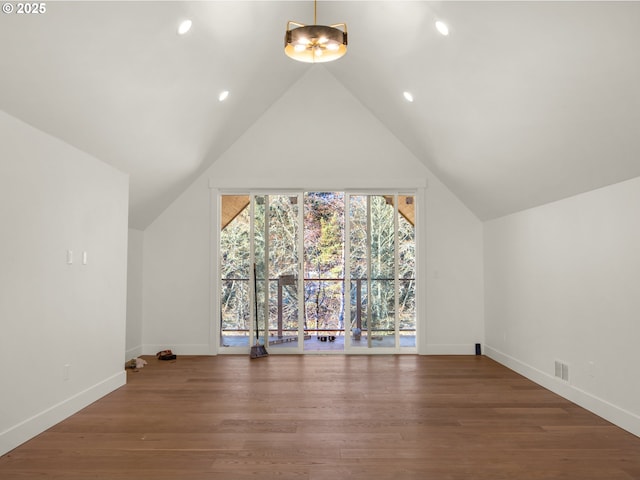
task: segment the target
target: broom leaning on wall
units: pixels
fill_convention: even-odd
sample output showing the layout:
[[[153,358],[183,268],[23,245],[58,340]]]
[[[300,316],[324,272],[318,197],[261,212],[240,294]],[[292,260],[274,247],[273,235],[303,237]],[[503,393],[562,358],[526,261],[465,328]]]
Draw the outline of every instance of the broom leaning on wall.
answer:
[[[253,269],[253,285],[254,307],[255,329],[256,341],[255,345],[251,347],[250,354],[250,359],[265,357],[269,355],[266,349],[265,345],[260,345],[259,340],[258,310],[257,291],[257,280],[256,265],[254,262]],[[265,341],[266,343],[266,336]]]

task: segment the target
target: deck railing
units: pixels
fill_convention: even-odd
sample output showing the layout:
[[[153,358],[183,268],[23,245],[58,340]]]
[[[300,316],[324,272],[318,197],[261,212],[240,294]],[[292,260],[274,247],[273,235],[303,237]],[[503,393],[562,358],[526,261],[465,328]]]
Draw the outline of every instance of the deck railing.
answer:
[[[288,329],[284,326],[283,319],[283,287],[287,285],[295,285],[295,277],[288,275],[269,279],[269,283],[273,282],[277,282],[278,286],[277,293],[277,302],[278,306],[277,315],[277,328],[269,328],[269,331],[276,331],[280,338],[284,332],[297,332],[297,329]],[[368,331],[363,326],[363,284],[367,285],[368,278],[351,278],[350,281],[355,284],[355,306],[354,327],[363,332]],[[345,278],[319,278],[305,277],[303,280],[305,284],[313,282],[315,283],[322,282],[345,282]],[[344,332],[345,328],[305,328],[304,332]],[[244,278],[224,278],[222,282],[249,282],[250,279]],[[372,281],[386,282],[395,281],[395,278],[381,277],[383,278],[371,278]],[[248,329],[224,329],[223,327],[222,332],[248,332]],[[394,332],[396,329],[371,329],[371,333],[378,332]],[[398,280],[404,282],[414,282],[416,278],[399,278]],[[401,329],[400,332],[415,332],[415,329]],[[257,278],[258,282],[262,282],[265,280]]]

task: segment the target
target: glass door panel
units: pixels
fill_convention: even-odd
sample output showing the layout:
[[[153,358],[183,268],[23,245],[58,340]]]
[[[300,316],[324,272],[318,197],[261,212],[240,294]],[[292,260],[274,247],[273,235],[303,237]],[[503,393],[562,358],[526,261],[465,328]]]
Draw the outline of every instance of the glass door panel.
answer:
[[[416,297],[415,292],[416,266],[415,215],[415,199],[413,195],[398,195],[399,222],[398,229],[398,261],[399,279],[398,310],[400,347],[416,347]]]
[[[312,192],[305,194],[304,207],[304,300],[305,309],[304,330],[304,349],[308,351],[340,351],[344,349],[344,300],[345,296],[344,267],[344,192]]]
[[[353,348],[367,348],[369,341],[369,317],[368,306],[369,290],[368,257],[369,253],[368,242],[368,197],[364,195],[351,195],[349,201],[349,257],[351,290],[350,301],[350,343]]]
[[[393,203],[393,196],[385,196],[373,195],[369,197],[370,221],[370,298],[371,338],[370,347],[376,348],[381,347],[396,348],[395,309],[395,211]]]
[[[348,197],[348,227],[349,234],[348,255],[350,290],[350,347],[356,351],[360,349],[400,349],[406,347],[415,348],[416,328],[415,295],[415,224],[414,197],[410,195],[365,195],[355,194]]]
[[[221,200],[221,227],[220,240],[221,246],[220,285],[220,346],[227,347],[248,347],[253,330],[251,318],[250,272],[251,268],[250,255],[250,224],[249,205],[250,197],[246,195],[222,195]]]
[[[298,218],[299,214],[298,196],[282,195],[268,195],[268,288],[269,294],[268,323],[269,349],[297,348],[299,339],[298,278],[299,262],[298,246],[299,236]]]

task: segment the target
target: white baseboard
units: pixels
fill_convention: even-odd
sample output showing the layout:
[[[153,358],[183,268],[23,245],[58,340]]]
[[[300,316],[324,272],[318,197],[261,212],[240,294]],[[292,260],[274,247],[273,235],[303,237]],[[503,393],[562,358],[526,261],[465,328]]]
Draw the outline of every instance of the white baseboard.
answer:
[[[143,345],[139,345],[135,347],[130,349],[125,352],[125,361],[130,360],[134,358],[136,358],[143,354]]]
[[[146,344],[142,346],[142,351],[141,355],[154,355],[158,352],[163,350],[170,349],[175,355],[211,355],[215,352],[212,351],[212,346],[208,344],[166,344],[162,345]]]
[[[123,370],[55,405],[15,425],[0,433],[0,455],[3,455],[56,424],[72,415],[111,392],[126,384],[126,372]]]
[[[142,346],[142,352],[137,355],[154,355],[161,350],[170,349],[177,355],[214,355],[218,352],[213,351],[213,345],[205,344],[146,344]],[[419,354],[432,355],[475,355],[475,344],[428,344],[424,352],[420,351]]]
[[[421,351],[420,354],[429,355],[475,355],[475,344],[427,344],[426,348],[424,352]]]
[[[635,435],[640,437],[640,416],[628,411],[594,395],[544,372],[500,351],[489,346],[485,346],[485,354],[492,359],[549,390],[586,409],[619,427]]]

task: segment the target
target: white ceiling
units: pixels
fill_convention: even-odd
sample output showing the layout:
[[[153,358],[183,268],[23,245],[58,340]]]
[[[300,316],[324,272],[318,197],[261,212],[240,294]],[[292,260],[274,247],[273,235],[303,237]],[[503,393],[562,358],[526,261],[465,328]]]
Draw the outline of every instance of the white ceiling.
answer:
[[[208,167],[309,68],[326,68],[481,219],[490,219],[640,175],[640,2],[519,2],[327,1],[318,3],[318,23],[348,23],[349,51],[343,59],[322,67],[293,62],[283,54],[284,29],[288,20],[313,23],[312,1],[237,1],[47,2],[47,13],[36,15],[0,14],[0,109],[131,174],[131,226],[144,229],[194,178]],[[176,35],[178,22],[189,17],[195,24],[187,36]],[[445,38],[433,28],[436,18],[448,23],[451,33]],[[412,91],[416,101],[408,104],[401,95],[404,90]],[[222,104],[216,97],[225,88],[232,93]]]

